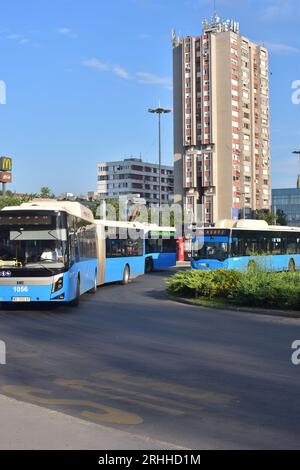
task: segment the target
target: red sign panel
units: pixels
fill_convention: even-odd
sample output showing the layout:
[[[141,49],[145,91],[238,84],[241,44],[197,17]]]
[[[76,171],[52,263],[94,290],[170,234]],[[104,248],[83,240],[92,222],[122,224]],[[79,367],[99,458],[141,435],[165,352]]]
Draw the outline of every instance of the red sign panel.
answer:
[[[11,183],[12,181],[12,173],[8,171],[0,171],[0,183]]]

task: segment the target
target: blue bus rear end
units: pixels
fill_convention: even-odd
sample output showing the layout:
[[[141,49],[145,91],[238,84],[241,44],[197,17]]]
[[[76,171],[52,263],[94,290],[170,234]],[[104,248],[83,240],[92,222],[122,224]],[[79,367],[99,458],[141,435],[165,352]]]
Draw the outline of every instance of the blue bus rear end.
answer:
[[[152,230],[147,232],[145,236],[145,267],[146,273],[156,269],[166,269],[171,267],[176,266],[177,258],[177,241],[175,237],[175,230],[166,230],[157,228],[159,230]]]

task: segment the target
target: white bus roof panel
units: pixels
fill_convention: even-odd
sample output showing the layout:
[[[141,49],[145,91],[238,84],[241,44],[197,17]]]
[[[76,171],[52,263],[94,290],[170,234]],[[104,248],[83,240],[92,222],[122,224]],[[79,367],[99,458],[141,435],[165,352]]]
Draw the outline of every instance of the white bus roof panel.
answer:
[[[93,212],[88,208],[77,202],[65,201],[49,200],[37,199],[30,202],[23,203],[19,206],[12,206],[6,207],[1,210],[6,211],[17,211],[26,210],[35,211],[41,210],[60,211],[64,211],[71,215],[76,217],[81,218],[92,223],[94,222]]]

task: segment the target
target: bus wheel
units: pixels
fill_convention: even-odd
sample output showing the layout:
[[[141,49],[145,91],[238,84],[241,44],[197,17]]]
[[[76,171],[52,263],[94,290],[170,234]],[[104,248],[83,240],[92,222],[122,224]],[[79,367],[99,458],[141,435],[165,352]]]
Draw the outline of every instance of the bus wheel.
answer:
[[[89,290],[89,293],[94,294],[96,294],[97,290],[98,283],[97,278],[97,271],[95,271],[94,282],[92,289]]]
[[[79,276],[77,280],[76,291],[76,296],[70,303],[71,306],[74,307],[78,307],[80,300],[80,281]]]
[[[255,261],[254,260],[250,260],[248,264],[248,272],[252,272],[252,271],[256,270],[257,266]]]
[[[295,272],[296,270],[295,262],[294,259],[290,259],[288,267],[289,272]]]
[[[130,277],[130,272],[129,267],[127,264],[124,269],[123,278],[121,282],[122,285],[127,285],[129,283]]]
[[[147,274],[152,272],[153,270],[153,259],[149,257],[147,259],[146,257],[145,266],[145,273],[147,273]]]

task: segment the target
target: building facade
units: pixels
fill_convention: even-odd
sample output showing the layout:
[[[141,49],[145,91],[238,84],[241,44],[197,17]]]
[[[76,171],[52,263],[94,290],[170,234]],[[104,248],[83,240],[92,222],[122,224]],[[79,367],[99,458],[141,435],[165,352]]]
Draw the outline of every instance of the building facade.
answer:
[[[178,37],[173,32],[174,127],[174,151],[175,203],[181,203],[186,210],[196,212],[196,207],[201,204],[201,221],[210,224],[219,219],[227,219],[250,216],[253,210],[270,209],[270,161],[268,52],[266,48],[256,44],[239,34],[239,24],[232,21],[224,22],[215,15],[210,22],[203,21],[203,34],[197,37]]]
[[[100,199],[117,198],[121,196],[139,194],[141,198],[144,198],[148,204],[159,203],[159,165],[157,164],[143,162],[141,158],[130,158],[119,161],[109,162],[99,162],[97,168],[97,176],[98,180],[97,191]],[[174,187],[174,172],[171,166],[161,165],[161,190],[162,204],[168,204],[173,203]]]
[[[287,221],[287,225],[292,226],[300,227],[300,188],[288,188],[284,189],[272,189],[272,208],[274,213],[277,213],[278,210],[283,212],[285,214]]]

